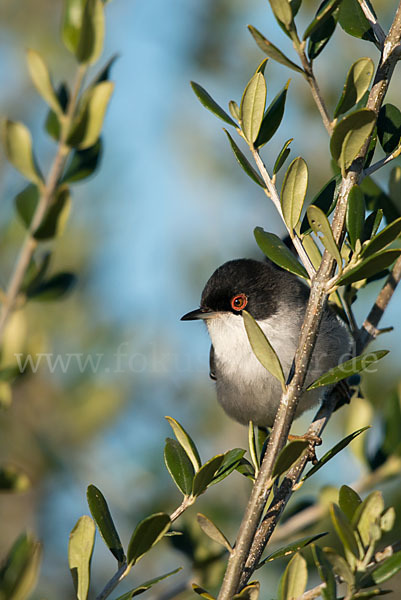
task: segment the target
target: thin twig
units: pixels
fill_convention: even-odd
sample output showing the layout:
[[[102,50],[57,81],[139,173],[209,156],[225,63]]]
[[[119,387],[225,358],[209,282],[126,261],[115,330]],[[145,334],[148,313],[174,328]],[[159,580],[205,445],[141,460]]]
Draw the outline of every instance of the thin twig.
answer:
[[[389,155],[385,157],[379,161],[368,167],[364,170],[364,176],[368,176],[370,175],[384,166],[396,158],[401,154],[401,145],[400,145]]]
[[[62,124],[62,131],[54,160],[50,169],[46,183],[41,192],[40,198],[25,239],[21,249],[3,301],[0,317],[0,344],[2,340],[8,319],[15,308],[17,297],[20,292],[24,277],[39,241],[33,236],[40,225],[54,196],[60,176],[63,170],[68,155],[70,150],[66,145],[66,141],[70,124],[76,109],[79,91],[85,74],[87,69],[86,65],[79,65],[73,91],[70,99],[65,117]]]
[[[378,46],[380,50],[383,48],[384,43],[386,39],[386,34],[377,20],[375,16],[366,2],[366,0],[358,0],[361,8],[365,16],[369,22],[373,30],[375,35],[378,42]]]
[[[100,594],[96,596],[96,600],[105,600],[111,593],[128,574],[130,570],[125,562],[117,571],[114,575],[108,582],[104,588],[100,593]]]

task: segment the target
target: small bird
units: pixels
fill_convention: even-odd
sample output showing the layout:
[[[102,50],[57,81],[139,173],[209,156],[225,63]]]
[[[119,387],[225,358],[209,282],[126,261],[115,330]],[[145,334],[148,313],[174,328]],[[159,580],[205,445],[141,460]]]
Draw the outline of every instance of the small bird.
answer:
[[[205,321],[212,343],[210,354],[210,377],[216,381],[217,399],[227,414],[240,423],[246,424],[251,420],[255,425],[272,427],[282,393],[280,382],[262,366],[254,354],[249,342],[243,320],[242,312],[245,308],[255,319],[265,334],[280,360],[286,379],[289,374],[297,346],[309,295],[309,288],[294,275],[278,267],[268,260],[263,262],[251,259],[237,259],[225,263],[214,272],[204,287],[201,298],[200,308],[186,314],[180,319],[186,321],[200,319]],[[328,370],[350,358],[351,338],[345,325],[328,306],[324,311],[319,332],[306,378],[306,387]],[[297,408],[296,417],[322,400],[325,388],[318,388],[303,394]]]

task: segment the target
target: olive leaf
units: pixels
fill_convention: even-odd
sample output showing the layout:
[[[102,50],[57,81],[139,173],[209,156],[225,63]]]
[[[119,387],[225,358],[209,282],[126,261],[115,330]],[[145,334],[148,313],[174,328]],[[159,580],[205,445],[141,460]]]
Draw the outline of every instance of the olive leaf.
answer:
[[[90,566],[94,545],[96,528],[92,519],[88,516],[84,514],[77,522],[70,534],[68,549],[68,559],[70,571],[73,579],[74,587],[76,592],[77,600],[86,600],[88,595],[90,582]]]
[[[266,256],[274,263],[288,271],[305,279],[308,279],[308,274],[306,270],[280,238],[276,235],[272,233],[264,231],[261,227],[256,227],[254,231],[254,236],[259,247]]]
[[[191,87],[201,103],[209,110],[214,114],[225,122],[232,126],[237,127],[237,125],[230,117],[215,101],[205,89],[201,86],[195,82],[191,81]]]
[[[256,183],[262,187],[266,188],[266,186],[263,180],[253,167],[251,165],[234,140],[227,130],[224,129],[234,154],[238,162],[248,176]]]
[[[289,229],[294,229],[298,223],[300,218],[306,194],[308,182],[308,169],[306,163],[301,157],[296,157],[291,163],[285,175],[281,192],[281,203],[284,221]]]
[[[124,551],[121,542],[106,501],[100,490],[95,485],[89,485],[87,489],[87,500],[93,518],[106,545],[119,563],[123,563],[125,559]]]
[[[363,57],[354,62],[347,75],[343,91],[334,113],[335,118],[351,109],[356,104],[360,101],[369,87],[374,73],[374,65],[371,58]]]
[[[248,28],[256,43],[263,52],[269,57],[277,62],[286,66],[291,69],[303,74],[304,73],[303,69],[296,64],[285,56],[279,49],[268,40],[253,26],[249,25]]]
[[[242,130],[246,139],[249,143],[253,144],[257,138],[259,133],[263,118],[266,100],[267,91],[265,79],[261,72],[256,72],[246,87],[240,105],[240,121],[242,126]]]
[[[311,204],[307,209],[307,215],[310,226],[316,235],[321,234],[322,237],[318,236],[326,249],[337,262],[340,270],[342,269],[342,261],[340,253],[336,243],[334,239],[330,224],[326,216],[321,209]]]

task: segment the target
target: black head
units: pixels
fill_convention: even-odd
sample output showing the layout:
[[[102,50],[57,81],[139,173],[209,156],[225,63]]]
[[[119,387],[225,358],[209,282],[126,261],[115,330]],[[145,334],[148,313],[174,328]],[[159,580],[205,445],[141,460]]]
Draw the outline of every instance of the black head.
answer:
[[[239,316],[244,308],[256,319],[261,320],[273,315],[278,311],[280,295],[286,294],[286,287],[292,284],[298,286],[298,280],[289,274],[274,266],[270,261],[262,262],[251,259],[237,259],[225,263],[216,270],[206,284],[202,294],[200,308],[183,316],[182,320],[204,319],[212,317],[215,312],[230,312]],[[288,290],[290,297],[292,292]]]

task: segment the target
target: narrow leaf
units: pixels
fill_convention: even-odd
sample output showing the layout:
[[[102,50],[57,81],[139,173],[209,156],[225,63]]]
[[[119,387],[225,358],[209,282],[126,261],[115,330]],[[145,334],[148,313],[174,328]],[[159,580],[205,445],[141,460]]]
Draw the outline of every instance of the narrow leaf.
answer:
[[[376,121],[376,116],[374,112],[368,109],[364,108],[352,113],[341,120],[335,127],[330,142],[330,149],[333,157],[339,164],[341,159],[345,167],[348,168],[359,152],[373,131]]]
[[[389,351],[385,350],[379,350],[381,351],[368,352],[348,360],[331,369],[316,380],[306,389],[311,390],[322,386],[331,385],[362,371],[388,354]]]
[[[203,465],[196,473],[193,480],[192,496],[198,496],[203,493],[212,482],[214,477],[216,474],[222,463],[224,458],[224,454],[219,454],[212,458]]]
[[[284,87],[276,96],[272,101],[265,112],[259,132],[255,142],[255,147],[258,148],[264,145],[271,139],[278,128],[283,118],[287,92],[290,81],[289,79],[287,83]],[[289,140],[281,152],[284,152],[290,142]]]
[[[32,140],[29,130],[21,123],[8,120],[5,120],[3,126],[3,138],[6,156],[9,161],[21,174],[34,183],[39,184],[42,182],[42,177],[35,163],[32,148]]]
[[[243,310],[242,313],[245,327],[250,344],[255,355],[264,368],[266,368],[281,384],[284,390],[285,388],[285,379],[281,364],[279,359],[273,348],[260,327],[255,320],[247,311]]]
[[[164,458],[166,466],[174,482],[184,495],[190,495],[195,471],[193,466],[186,452],[179,442],[167,437],[164,452]]]
[[[266,187],[264,181],[251,165],[245,156],[235,142],[227,130],[224,129],[230,143],[231,147],[238,162],[245,172],[253,181],[259,185],[264,188]]]
[[[273,262],[284,269],[307,280],[308,278],[308,274],[305,269],[279,237],[272,233],[266,232],[260,227],[256,227],[254,231],[254,236],[259,247],[266,256]]]
[[[87,500],[93,518],[106,545],[119,563],[123,563],[125,559],[124,551],[105,498],[99,489],[93,485],[89,485],[87,491]]]
[[[272,475],[272,477],[280,477],[283,473],[287,472],[294,463],[303,455],[305,451],[309,446],[309,441],[300,439],[289,442],[280,452],[275,463]]]
[[[174,418],[167,416],[166,419],[173,430],[174,434],[181,445],[184,449],[186,453],[191,461],[195,471],[198,471],[201,465],[201,460],[197,449],[195,444],[192,439],[183,427]]]
[[[334,176],[322,187],[312,200],[311,204],[321,209],[327,217],[332,213],[336,205],[337,195],[337,189],[340,182],[341,178]],[[300,232],[302,235],[310,233],[312,231],[309,225],[307,214],[305,214],[301,225]]]
[[[310,544],[316,541],[322,537],[327,535],[327,532],[305,537],[291,543],[267,556],[261,563],[260,562],[257,568],[262,566],[267,563],[282,557],[291,555]]]
[[[348,520],[344,514],[337,505],[333,504],[330,507],[330,513],[333,524],[336,531],[345,549],[352,553],[355,557],[359,558],[359,552],[354,530]]]
[[[351,522],[357,509],[362,502],[361,498],[359,496],[353,489],[346,485],[342,485],[339,492],[339,505],[341,509]]]
[[[104,9],[102,0],[85,0],[80,29],[79,41],[76,47],[75,52],[76,57],[79,62],[92,64],[97,61],[103,49],[105,26]]]
[[[225,122],[237,128],[237,124],[231,118],[214,100],[203,87],[196,83],[191,80],[191,87],[201,103],[209,110],[214,114]]]
[[[380,225],[384,215],[382,208],[374,211],[366,218],[364,225],[361,241],[362,243],[367,241],[374,237]]]
[[[322,596],[323,600],[336,600],[336,583],[331,564],[322,549],[315,545],[312,545],[312,552],[314,559],[319,575],[321,579],[326,585],[322,590]]]
[[[259,598],[260,586],[260,582],[254,582],[247,585],[237,594],[233,595],[233,600],[256,600]]]
[[[354,37],[367,40],[375,43],[375,37],[369,22],[365,16],[357,0],[342,0],[339,15],[339,23],[346,33]]]
[[[198,512],[197,516],[197,520],[200,527],[205,534],[214,541],[226,548],[230,552],[232,552],[232,547],[228,540],[218,527],[209,519],[204,515]]]
[[[279,590],[279,600],[293,600],[303,594],[306,588],[308,575],[307,570],[307,565],[305,560],[298,552],[290,561],[286,568],[284,573],[280,581]]]
[[[77,600],[86,600],[88,595],[90,582],[90,566],[94,545],[96,528],[92,519],[88,516],[84,514],[77,522],[70,534],[68,550],[68,559],[70,571],[73,579],[74,587],[76,592]]]
[[[379,251],[383,249],[391,243],[400,238],[401,232],[401,217],[396,220],[383,229],[369,241],[367,245],[363,249],[361,255],[365,258],[371,256]]]
[[[377,124],[379,141],[385,153],[390,154],[401,144],[401,112],[397,107],[391,104],[387,104],[382,106],[379,113]]]
[[[216,600],[214,596],[213,596],[202,587],[195,583],[191,585],[193,586],[192,587],[193,591],[199,595],[207,600]]]
[[[365,217],[365,205],[364,194],[358,185],[354,185],[351,189],[348,198],[346,217],[346,225],[350,244],[353,250],[355,250],[356,241],[362,239]]]
[[[304,73],[301,67],[297,65],[292,61],[285,56],[281,51],[262,35],[257,29],[250,25],[249,24],[248,28],[256,43],[263,52],[269,57],[277,62],[286,66],[291,69],[300,73]]]
[[[359,429],[351,434],[347,436],[342,440],[336,444],[327,452],[323,456],[308,472],[303,478],[302,481],[304,481],[314,474],[319,470],[330,460],[337,454],[347,446],[357,437],[367,429],[370,427],[366,426]]]
[[[321,27],[332,14],[340,4],[342,0],[329,0],[326,2],[322,2],[318,9],[314,19],[309,25],[305,31],[303,35],[303,40],[305,40],[313,34],[317,30]]]
[[[235,449],[225,452],[223,460],[211,483],[213,485],[219,482],[224,479],[234,471],[239,465],[246,451],[240,448],[235,448]]]
[[[379,585],[386,581],[395,575],[401,568],[401,551],[398,551],[375,568],[371,574],[372,577],[375,583]]]
[[[293,141],[293,137],[285,142],[276,159],[273,169],[273,174],[277,174],[280,170],[290,153],[290,149],[289,146],[292,141]],[[262,126],[263,128],[263,123]]]
[[[307,50],[308,56],[311,61],[315,60],[324,49],[330,40],[336,28],[339,12],[339,7],[338,7],[321,22],[316,26],[310,35],[308,42]],[[318,12],[329,4],[328,0],[323,0],[319,7]]]
[[[183,568],[180,567],[167,573],[147,581],[141,584],[135,588],[118,597],[116,600],[130,600],[134,597],[139,595],[147,591],[157,583],[165,579],[178,572]]]
[[[372,276],[389,267],[401,254],[401,249],[396,249],[392,250],[390,249],[378,253],[368,258],[355,267],[349,270],[337,279],[337,285],[347,285]]]
[[[288,31],[293,21],[293,15],[290,4],[288,0],[269,0],[273,13],[277,20],[285,26]]]
[[[161,512],[153,514],[143,520],[138,524],[131,537],[128,548],[127,555],[127,563],[132,566],[137,562],[163,537],[170,527],[171,523],[169,515]]]
[[[357,60],[351,67],[348,73],[342,94],[334,113],[335,118],[351,109],[356,104],[359,102],[369,88],[374,72],[374,65],[371,58],[364,57]]]
[[[36,585],[38,576],[42,553],[41,545],[31,536],[24,533],[16,540],[2,565],[1,572],[1,577],[2,583],[1,590],[5,599],[16,600],[26,600],[31,594]]]
[[[376,490],[371,492],[358,507],[354,514],[352,522],[357,528],[364,546],[367,548],[372,540],[372,527],[379,524],[380,517],[384,510],[384,504],[383,497],[380,491]]]
[[[281,192],[281,202],[284,221],[290,229],[294,229],[299,221],[303,206],[306,194],[308,182],[308,171],[306,163],[301,157],[297,157],[291,163],[285,175]]]
[[[83,0],[65,0],[64,5],[64,9],[62,23],[62,39],[67,49],[75,55],[79,42],[80,36],[84,4]]]
[[[91,147],[97,142],[100,135],[107,107],[114,89],[114,84],[109,81],[103,81],[91,89],[85,99],[85,101],[68,137],[67,142],[69,146],[77,147],[82,150]]]
[[[57,95],[53,87],[49,71],[45,62],[39,53],[31,49],[29,49],[27,53],[27,58],[30,75],[35,86],[42,98],[43,98],[56,114],[61,115],[62,111]]]
[[[267,92],[265,78],[261,72],[256,72],[246,87],[240,105],[240,119],[244,135],[249,143],[254,143],[258,135],[262,123],[264,112]]]
[[[342,267],[342,261],[340,253],[336,243],[334,239],[330,224],[326,216],[321,209],[311,204],[307,209],[307,214],[310,226],[316,235],[321,234],[320,238],[325,248],[337,262],[340,271]]]

